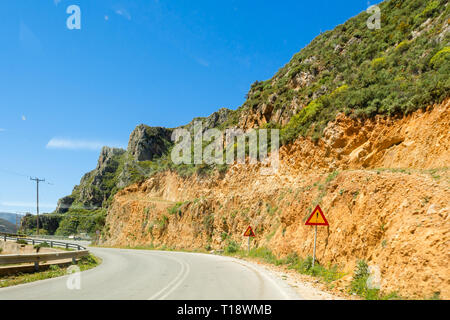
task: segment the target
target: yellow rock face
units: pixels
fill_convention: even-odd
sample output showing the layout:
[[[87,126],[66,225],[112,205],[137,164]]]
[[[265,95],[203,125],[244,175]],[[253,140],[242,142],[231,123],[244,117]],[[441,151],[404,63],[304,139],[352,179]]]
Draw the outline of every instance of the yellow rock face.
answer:
[[[351,275],[358,259],[364,259],[380,273],[379,285],[382,293],[397,292],[404,297],[425,298],[439,291],[441,298],[450,299],[449,240],[450,223],[449,218],[450,109],[450,100],[400,119],[378,117],[370,121],[355,121],[340,115],[335,122],[329,124],[322,139],[315,143],[309,139],[301,138],[280,150],[281,162],[280,169],[276,175],[266,176],[260,174],[261,165],[233,165],[224,176],[181,178],[174,173],[167,172],[159,174],[140,184],[129,187],[117,194],[107,216],[107,235],[104,241],[110,245],[164,245],[178,249],[193,249],[204,248],[223,249],[230,238],[245,247],[247,239],[242,235],[250,224],[257,235],[252,244],[267,247],[280,257],[295,252],[302,258],[312,254],[314,227],[305,226],[305,221],[319,202],[330,225],[318,228],[317,258],[323,265],[336,264]],[[169,210],[178,202],[177,210]]]

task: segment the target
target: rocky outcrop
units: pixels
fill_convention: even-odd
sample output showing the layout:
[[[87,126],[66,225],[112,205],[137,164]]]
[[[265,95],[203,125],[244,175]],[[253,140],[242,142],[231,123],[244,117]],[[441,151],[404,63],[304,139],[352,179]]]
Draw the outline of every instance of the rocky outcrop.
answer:
[[[75,186],[71,195],[60,199],[57,206],[56,213],[66,213],[70,208],[83,209],[94,209],[101,208],[104,204],[106,200],[110,197],[112,189],[116,187],[116,182],[120,165],[125,161],[126,155],[126,151],[118,148],[103,147],[100,154],[96,168],[92,171],[84,175],[81,180],[79,185]]]
[[[314,232],[303,223],[315,205],[320,204],[330,223],[329,227],[319,229],[317,255],[322,266],[336,265],[349,276],[343,279],[341,288],[345,289],[359,259],[364,259],[371,266],[380,271],[378,285],[384,295],[395,291],[403,297],[426,298],[440,291],[440,297],[447,300],[450,296],[450,283],[448,278],[449,212],[449,170],[444,166],[450,162],[448,150],[450,142],[450,100],[399,119],[387,118],[359,121],[340,115],[336,121],[329,124],[322,139],[315,143],[308,138],[301,137],[293,144],[280,149],[281,164],[278,172],[271,176],[262,176],[260,170],[262,165],[235,164],[222,176],[182,178],[173,172],[162,172],[141,183],[129,186],[116,195],[108,212],[103,239],[108,246],[166,246],[176,250],[210,248],[222,251],[232,240],[245,247],[247,242],[241,235],[250,224],[257,234],[252,244],[256,247],[267,247],[281,258],[294,253],[303,258],[312,254]]]
[[[221,108],[216,112],[212,113],[209,117],[198,117],[193,119],[190,123],[186,125],[181,127],[188,130],[193,131],[193,124],[196,122],[201,122],[202,124],[203,132],[209,129],[216,128],[222,128],[225,124],[229,123],[232,117],[236,112],[230,109],[225,108]]]
[[[128,154],[138,161],[150,161],[157,157],[159,157],[166,153],[171,145],[171,138],[172,130],[160,127],[150,127],[143,124],[137,126],[130,136],[128,147]]]
[[[66,213],[70,208],[75,200],[75,198],[74,197],[70,195],[62,198],[58,200],[57,206],[55,212],[56,213]]]

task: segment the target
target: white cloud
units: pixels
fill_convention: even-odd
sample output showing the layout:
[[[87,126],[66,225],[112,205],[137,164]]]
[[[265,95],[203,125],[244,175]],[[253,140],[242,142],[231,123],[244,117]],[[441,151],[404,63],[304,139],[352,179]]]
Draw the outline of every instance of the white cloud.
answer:
[[[127,20],[131,20],[131,16],[128,12],[127,10],[123,9],[119,9],[115,11],[115,13],[126,18]]]
[[[61,1],[62,0],[53,0],[53,1],[56,7]]]
[[[78,150],[100,150],[104,146],[119,147],[119,148],[123,146],[116,144],[114,144],[97,141],[78,140],[68,139],[57,138],[53,138],[47,143],[46,148],[49,149],[55,149]]]

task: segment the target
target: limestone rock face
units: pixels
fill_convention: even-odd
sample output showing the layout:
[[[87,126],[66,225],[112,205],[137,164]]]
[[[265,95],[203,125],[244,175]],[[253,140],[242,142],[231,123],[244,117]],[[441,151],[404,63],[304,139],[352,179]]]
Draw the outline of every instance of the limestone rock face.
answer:
[[[57,207],[55,212],[58,213],[66,213],[72,205],[75,199],[73,196],[67,196],[58,200]]]
[[[159,157],[167,151],[171,144],[171,138],[172,130],[160,127],[151,127],[141,124],[131,133],[128,148],[129,154],[138,161],[150,161],[157,157]]]
[[[60,199],[56,209],[56,213],[64,213],[68,212],[70,208],[85,209],[94,209],[101,208],[106,200],[110,197],[111,189],[115,186],[110,182],[113,182],[120,164],[125,156],[126,152],[125,150],[117,148],[103,147],[100,154],[96,168],[82,177],[79,185],[75,186],[71,195]]]
[[[219,128],[229,120],[232,115],[235,111],[226,108],[222,108],[207,117],[199,117],[195,118],[188,124],[179,128],[183,128],[188,130],[192,132],[193,130],[193,124],[196,122],[201,122],[203,131],[204,132],[209,129],[215,128]]]
[[[295,253],[299,257],[308,257],[313,251],[314,238],[312,230],[303,224],[318,200],[330,224],[329,228],[318,228],[317,260],[324,265],[336,265],[351,278],[359,260],[366,260],[370,277],[366,283],[369,288],[379,289],[382,295],[396,292],[403,297],[423,299],[440,292],[440,299],[450,299],[450,283],[448,279],[448,251],[450,240],[449,198],[450,194],[449,148],[450,142],[450,99],[403,117],[377,117],[373,119],[353,119],[341,113],[325,130],[323,136],[316,143],[308,137],[299,137],[294,143],[280,147],[280,161],[278,171],[272,175],[261,175],[262,164],[234,164],[222,175],[184,177],[170,170],[158,173],[142,182],[131,185],[118,192],[109,206],[106,218],[105,235],[101,240],[108,246],[143,246],[151,243],[156,246],[169,246],[177,250],[209,247],[217,252],[223,250],[233,241],[244,248],[247,244],[241,233],[251,224],[257,236],[252,240],[255,247],[267,247],[280,259]],[[344,277],[341,282],[335,282],[338,289],[347,290],[349,283]]]

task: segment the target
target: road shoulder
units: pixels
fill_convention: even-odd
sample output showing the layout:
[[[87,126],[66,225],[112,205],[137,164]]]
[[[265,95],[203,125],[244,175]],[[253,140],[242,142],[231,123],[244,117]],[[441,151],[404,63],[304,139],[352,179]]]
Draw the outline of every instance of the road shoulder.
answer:
[[[236,259],[252,265],[269,274],[279,282],[281,282],[288,286],[295,291],[296,295],[305,300],[351,300],[358,299],[357,297],[349,295],[343,292],[338,292],[330,290],[326,285],[322,283],[314,277],[301,274],[293,270],[288,269],[286,266],[277,266],[260,261],[256,259],[240,258],[236,258]]]

